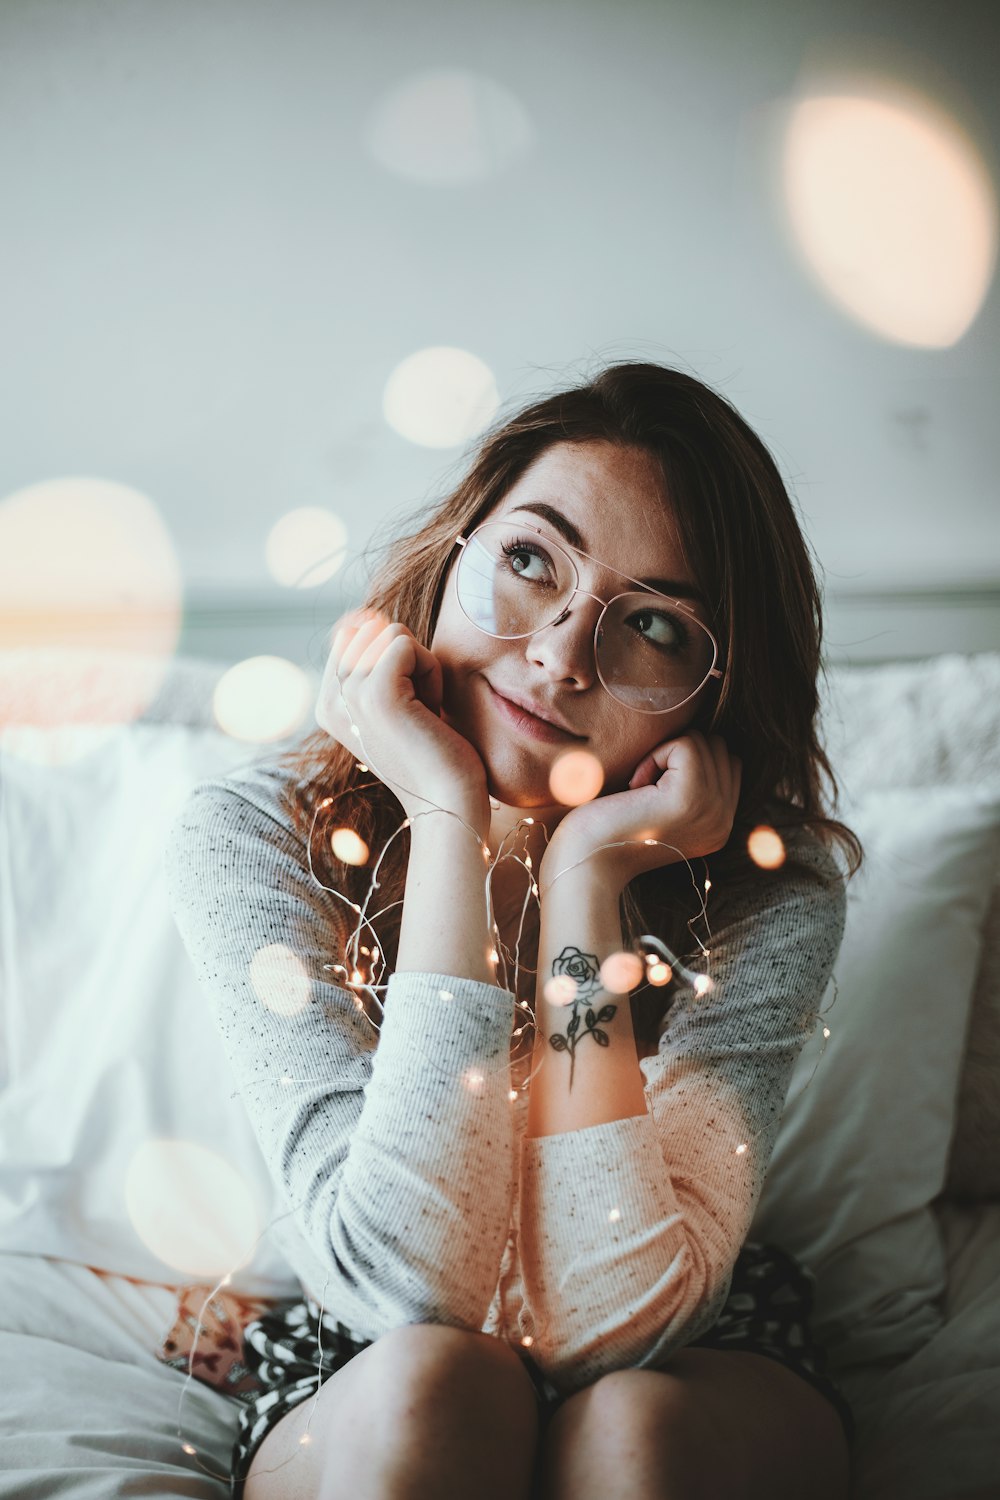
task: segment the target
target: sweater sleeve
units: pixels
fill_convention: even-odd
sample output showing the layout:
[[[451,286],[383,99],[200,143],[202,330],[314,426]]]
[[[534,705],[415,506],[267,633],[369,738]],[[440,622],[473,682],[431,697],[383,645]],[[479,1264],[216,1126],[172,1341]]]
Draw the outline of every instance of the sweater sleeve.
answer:
[[[346,905],[310,875],[303,841],[267,811],[266,800],[223,781],[198,785],[170,828],[163,861],[171,909],[214,1015],[256,1138],[315,1262],[327,1275],[325,1302],[357,1339],[375,1339],[395,1326],[424,1321],[481,1330],[494,1292],[510,1225],[514,1167],[508,1060],[514,996],[491,984],[432,973],[393,974],[382,997],[385,1010],[378,1037],[350,992],[331,982],[330,964],[343,961]]]
[[[714,983],[704,996],[674,979],[657,1055],[639,1062],[645,1081],[646,1114],[561,1134],[523,1140],[521,1150],[521,1253],[526,1296],[522,1327],[533,1336],[533,1355],[559,1388],[572,1392],[615,1368],[655,1367],[714,1324],[728,1295],[735,1261],[748,1233],[775,1141],[793,1065],[818,1018],[818,1011],[842,937],[846,904],[843,877],[827,852],[814,840],[787,874],[756,872],[734,897],[720,901],[705,968]]]

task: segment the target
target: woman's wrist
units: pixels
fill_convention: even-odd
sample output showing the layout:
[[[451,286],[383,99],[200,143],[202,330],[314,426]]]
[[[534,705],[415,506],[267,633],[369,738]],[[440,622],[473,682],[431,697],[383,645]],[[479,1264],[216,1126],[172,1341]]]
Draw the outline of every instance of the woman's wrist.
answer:
[[[560,841],[555,834],[547,846],[539,867],[538,877],[539,897],[543,901],[558,880],[560,891],[569,883],[592,882],[617,897],[623,892],[631,877],[626,874],[623,862],[614,857],[624,852],[618,849],[586,849],[568,840]]]
[[[496,985],[492,938],[488,927],[485,891],[487,865],[478,831],[464,817],[435,810],[430,816],[413,818],[396,968],[399,972],[414,971],[451,974]]]

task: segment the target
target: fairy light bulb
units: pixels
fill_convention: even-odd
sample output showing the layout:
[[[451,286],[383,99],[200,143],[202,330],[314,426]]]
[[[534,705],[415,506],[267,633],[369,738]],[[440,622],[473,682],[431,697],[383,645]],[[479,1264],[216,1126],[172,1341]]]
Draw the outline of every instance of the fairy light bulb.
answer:
[[[746,1143],[739,1143],[736,1147],[736,1154],[745,1154],[748,1148]]]
[[[699,996],[703,996],[711,991],[713,984],[711,978],[706,974],[700,973],[695,976],[694,985],[694,989]]]
[[[653,986],[662,986],[668,984],[672,978],[672,971],[671,966],[659,959],[649,964],[647,971],[647,979]]]

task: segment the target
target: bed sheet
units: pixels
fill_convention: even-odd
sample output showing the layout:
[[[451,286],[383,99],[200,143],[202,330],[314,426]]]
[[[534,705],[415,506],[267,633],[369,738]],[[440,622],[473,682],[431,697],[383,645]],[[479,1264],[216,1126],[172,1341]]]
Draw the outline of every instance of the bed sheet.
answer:
[[[0,1500],[120,1500],[134,1496],[188,1497],[192,1500],[227,1500],[229,1463],[237,1428],[238,1401],[168,1367],[154,1353],[176,1310],[176,1301],[161,1288],[145,1289],[110,1283],[84,1265],[28,1255],[0,1254]],[[184,1441],[197,1451],[184,1452]]]
[[[944,1243],[948,1274],[943,1325],[922,1349],[902,1363],[884,1371],[865,1369],[837,1374],[852,1404],[858,1424],[852,1500],[961,1500],[1000,1495],[1000,1203],[958,1204],[944,1201],[934,1208]]]
[[[141,1495],[182,1496],[197,1500],[228,1500],[229,1461],[237,1429],[239,1402],[173,1370],[155,1355],[176,1314],[176,1297],[102,1276],[81,1265],[39,1257],[0,1253],[0,1500],[118,1500]],[[860,1369],[837,1373],[858,1418],[852,1500],[971,1500],[1000,1493],[1000,1204],[948,1205],[937,1208],[949,1271],[944,1327],[916,1355],[889,1370]]]

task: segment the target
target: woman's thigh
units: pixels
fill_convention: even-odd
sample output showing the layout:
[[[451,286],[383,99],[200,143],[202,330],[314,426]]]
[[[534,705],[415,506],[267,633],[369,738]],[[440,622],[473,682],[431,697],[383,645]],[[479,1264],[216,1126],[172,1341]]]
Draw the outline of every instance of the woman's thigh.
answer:
[[[585,1500],[621,1490],[638,1500],[711,1500],[721,1495],[738,1500],[847,1500],[850,1486],[849,1446],[842,1422],[831,1402],[806,1380],[778,1361],[756,1353],[691,1347],[678,1351],[665,1370],[624,1370],[605,1377],[567,1400],[554,1415],[540,1445],[534,1493],[535,1500]]]
[[[412,1325],[393,1331],[358,1353],[278,1421],[257,1449],[244,1486],[244,1500],[333,1500],[361,1493],[381,1469],[403,1464],[415,1470],[427,1466],[447,1475],[448,1466],[485,1468],[477,1493],[491,1494],[490,1481],[495,1477],[512,1500],[527,1494],[537,1440],[537,1405],[531,1382],[515,1352],[488,1335],[434,1325]]]

